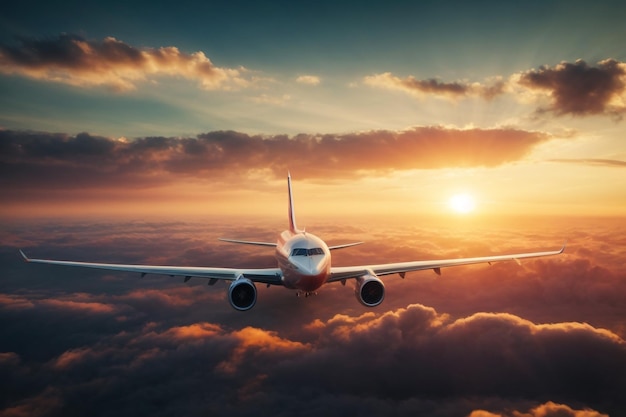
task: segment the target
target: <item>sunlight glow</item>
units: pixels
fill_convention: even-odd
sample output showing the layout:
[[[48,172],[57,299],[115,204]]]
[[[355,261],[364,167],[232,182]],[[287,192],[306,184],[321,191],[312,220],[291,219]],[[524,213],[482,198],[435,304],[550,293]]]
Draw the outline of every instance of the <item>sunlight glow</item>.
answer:
[[[460,214],[466,214],[472,212],[475,208],[476,205],[474,199],[471,195],[464,193],[460,194],[456,194],[451,197],[449,201],[449,207],[454,211]]]

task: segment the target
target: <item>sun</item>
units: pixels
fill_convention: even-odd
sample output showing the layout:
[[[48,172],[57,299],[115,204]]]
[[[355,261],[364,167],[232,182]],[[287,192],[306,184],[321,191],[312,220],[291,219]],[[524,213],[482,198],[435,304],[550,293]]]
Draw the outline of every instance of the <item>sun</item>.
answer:
[[[456,194],[451,197],[449,201],[449,207],[454,211],[460,214],[466,214],[472,212],[475,208],[476,204],[474,198],[470,195],[466,193],[462,193],[460,194]]]

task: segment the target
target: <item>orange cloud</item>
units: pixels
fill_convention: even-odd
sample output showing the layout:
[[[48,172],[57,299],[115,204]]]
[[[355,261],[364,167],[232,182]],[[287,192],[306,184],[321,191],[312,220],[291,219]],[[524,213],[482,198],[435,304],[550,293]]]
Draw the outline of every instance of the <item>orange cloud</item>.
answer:
[[[91,349],[87,348],[80,348],[78,349],[72,349],[65,352],[56,359],[53,364],[54,368],[63,370],[75,365],[75,364],[79,363],[92,354]]]
[[[467,416],[470,417],[609,417],[608,414],[604,414],[593,410],[587,409],[579,410],[573,409],[567,405],[559,404],[550,401],[538,406],[527,412],[523,412],[517,411],[507,412],[503,414],[499,413],[493,413],[483,410],[476,410]]]
[[[4,294],[0,294],[0,306],[5,309],[10,310],[18,310],[29,309],[34,307],[34,303],[28,299],[24,297],[18,295]]]
[[[39,80],[56,82],[83,87],[103,86],[122,92],[136,89],[138,83],[148,81],[160,76],[179,77],[197,81],[202,88],[208,90],[223,90],[243,88],[251,84],[251,80],[244,77],[246,70],[242,68],[235,69],[217,67],[200,51],[188,54],[173,46],[157,48],[138,48],[127,44],[112,37],[107,37],[102,40],[87,40],[77,35],[63,34],[56,38],[42,39],[22,39],[18,46],[0,45],[0,72],[7,74],[15,74]]]
[[[277,355],[283,357],[291,356],[300,352],[310,351],[310,346],[300,342],[282,338],[274,332],[248,326],[238,331],[232,332],[231,336],[238,339],[239,343],[232,351],[231,356],[226,360],[217,365],[217,369],[226,374],[233,374],[244,361],[251,360],[247,357],[251,356],[257,358],[252,360],[264,360],[264,357],[274,357]]]
[[[71,310],[79,312],[89,313],[104,314],[116,312],[116,307],[111,305],[97,302],[84,302],[68,300],[54,299],[47,299],[38,302],[43,305],[61,309]]]
[[[493,413],[483,410],[475,410],[466,417],[505,417],[501,414],[497,414]]]
[[[194,339],[201,339],[214,336],[222,333],[222,328],[218,325],[210,323],[195,323],[190,325],[173,327],[162,334],[167,337],[172,337],[179,340]]]
[[[457,167],[496,166],[521,159],[537,145],[552,139],[551,135],[543,132],[527,131],[510,128],[488,129],[459,129],[433,126],[394,131],[384,130],[345,134],[308,135],[303,134],[292,137],[284,135],[269,136],[251,135],[230,131],[211,132],[188,138],[151,137],[122,141],[82,133],[75,136],[71,135],[0,130],[3,151],[0,158],[6,173],[0,180],[0,188],[7,194],[27,192],[32,187],[48,190],[101,187],[124,183],[125,187],[146,187],[165,184],[175,180],[194,178],[202,179],[215,174],[246,175],[251,172],[266,171],[281,179],[290,167],[297,166],[300,178],[311,177],[333,178],[401,170]]]

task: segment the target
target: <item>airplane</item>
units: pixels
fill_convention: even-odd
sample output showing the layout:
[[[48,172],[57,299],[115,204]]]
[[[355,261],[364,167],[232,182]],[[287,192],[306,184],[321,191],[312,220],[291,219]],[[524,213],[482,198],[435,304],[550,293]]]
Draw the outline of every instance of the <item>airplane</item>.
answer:
[[[172,266],[160,266],[121,264],[95,263],[28,258],[22,250],[19,250],[25,262],[141,273],[142,277],[148,274],[157,274],[175,276],[184,276],[184,283],[193,277],[208,279],[208,285],[213,285],[222,280],[231,282],[228,291],[228,300],[234,309],[240,311],[250,310],[257,302],[257,291],[255,283],[280,286],[297,291],[296,295],[314,295],[319,288],[328,283],[339,282],[345,285],[347,280],[355,279],[355,294],[358,301],[366,307],[375,307],[381,304],[385,296],[385,287],[380,277],[398,273],[403,279],[407,272],[432,269],[437,275],[441,275],[441,268],[464,265],[514,260],[519,263],[520,259],[533,258],[557,255],[565,251],[565,243],[560,250],[480,257],[437,260],[429,260],[341,267],[331,266],[331,251],[359,245],[364,242],[349,243],[330,247],[320,238],[297,227],[296,222],[291,181],[291,174],[287,175],[288,192],[288,220],[289,228],[280,234],[276,243],[240,240],[222,238],[218,240],[233,243],[271,247],[275,247],[275,256],[278,267],[257,269]]]

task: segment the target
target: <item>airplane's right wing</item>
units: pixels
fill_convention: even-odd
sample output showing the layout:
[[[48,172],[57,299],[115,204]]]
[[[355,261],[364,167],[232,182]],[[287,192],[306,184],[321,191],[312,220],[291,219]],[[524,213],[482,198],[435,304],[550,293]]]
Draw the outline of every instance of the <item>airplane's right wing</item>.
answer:
[[[344,267],[331,267],[331,275],[327,282],[334,282],[352,278],[356,278],[364,275],[373,273],[378,276],[393,274],[397,273],[403,276],[407,272],[432,269],[439,275],[441,268],[482,263],[488,263],[512,260],[519,261],[521,259],[533,258],[557,255],[563,253],[565,249],[565,244],[560,250],[540,252],[523,253],[517,254],[455,259],[439,260],[414,261],[410,262],[368,265]]]

